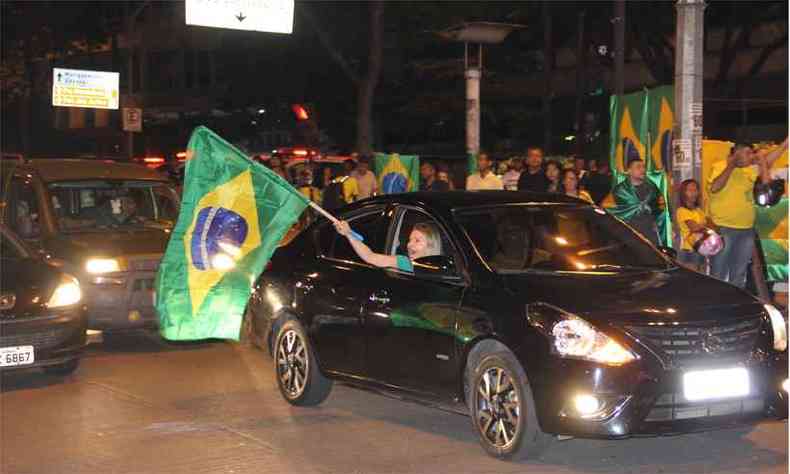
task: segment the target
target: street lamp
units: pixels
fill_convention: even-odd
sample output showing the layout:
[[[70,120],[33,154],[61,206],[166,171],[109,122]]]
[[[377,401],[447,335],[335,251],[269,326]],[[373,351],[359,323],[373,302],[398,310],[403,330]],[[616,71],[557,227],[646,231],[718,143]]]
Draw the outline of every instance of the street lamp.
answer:
[[[526,25],[499,23],[491,22],[468,22],[435,33],[444,40],[465,43],[464,59],[466,86],[466,148],[468,154],[478,154],[480,149],[480,80],[482,73],[482,50],[484,44],[500,44],[513,30],[525,28]]]

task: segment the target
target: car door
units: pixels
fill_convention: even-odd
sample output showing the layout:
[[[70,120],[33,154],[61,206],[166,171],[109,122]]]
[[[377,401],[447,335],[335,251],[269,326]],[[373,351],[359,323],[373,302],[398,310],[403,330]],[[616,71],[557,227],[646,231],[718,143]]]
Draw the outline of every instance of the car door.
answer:
[[[368,369],[371,378],[383,383],[443,398],[453,395],[456,390],[459,364],[455,352],[455,323],[458,309],[465,286],[460,278],[455,281],[438,281],[395,269],[382,269],[377,272],[364,306]],[[388,252],[392,254],[404,254],[411,228],[418,222],[434,224],[442,235],[442,253],[454,257],[455,262],[459,262],[455,248],[450,241],[446,229],[428,214],[416,208],[402,207],[390,232]]]
[[[331,223],[327,222],[316,228],[316,238],[320,254],[316,268],[311,269],[302,277],[297,285],[304,291],[303,315],[322,368],[326,371],[361,377],[365,377],[365,336],[363,330],[362,302],[368,297],[371,291],[370,284],[380,270],[362,261],[356,254],[346,239],[338,234]],[[364,236],[365,241],[373,251],[383,252],[388,222],[382,206],[365,209],[346,218],[355,231]]]

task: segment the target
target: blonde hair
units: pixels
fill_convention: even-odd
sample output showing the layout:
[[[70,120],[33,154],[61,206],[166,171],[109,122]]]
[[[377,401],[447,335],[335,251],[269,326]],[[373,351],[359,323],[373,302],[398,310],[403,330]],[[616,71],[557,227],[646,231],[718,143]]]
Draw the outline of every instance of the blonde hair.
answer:
[[[426,240],[426,251],[427,255],[442,255],[442,244],[440,235],[434,224],[426,223],[419,223],[414,225],[411,231],[417,231],[423,234]]]

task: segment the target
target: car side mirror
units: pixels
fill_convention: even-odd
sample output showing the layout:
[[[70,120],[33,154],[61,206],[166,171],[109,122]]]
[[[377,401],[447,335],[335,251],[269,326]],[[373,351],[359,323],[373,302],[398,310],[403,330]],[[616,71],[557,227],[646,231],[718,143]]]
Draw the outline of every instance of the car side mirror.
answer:
[[[673,249],[674,248],[663,246],[659,246],[658,249],[661,253],[673,260],[676,260],[678,256],[677,250]]]
[[[413,262],[414,274],[421,277],[439,280],[457,280],[459,279],[453,258],[449,256],[439,255],[418,258]]]

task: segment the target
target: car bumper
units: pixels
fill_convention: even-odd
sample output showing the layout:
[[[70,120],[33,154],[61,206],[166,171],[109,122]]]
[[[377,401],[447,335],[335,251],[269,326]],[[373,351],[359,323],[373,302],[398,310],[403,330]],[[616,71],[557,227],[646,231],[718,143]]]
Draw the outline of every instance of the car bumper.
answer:
[[[137,273],[99,277],[110,283],[95,284],[96,277],[91,278],[83,284],[83,288],[88,306],[88,325],[90,329],[106,331],[115,330],[126,330],[158,327],[158,318],[153,305],[155,273]],[[115,281],[122,281],[122,284],[111,283]]]
[[[24,346],[34,346],[34,362],[30,364],[0,367],[2,371],[25,369],[61,364],[79,357],[84,349],[86,342],[86,319],[84,307],[75,307],[64,310],[39,316],[16,319],[5,319],[0,322],[0,348]]]
[[[787,393],[782,390],[782,383],[788,378],[787,353],[735,365],[749,371],[750,395],[738,398],[727,398],[693,402],[685,399],[683,387],[683,370],[648,370],[632,367],[604,367],[581,361],[560,360],[550,369],[551,377],[538,383],[534,388],[540,423],[544,431],[560,435],[595,438],[619,438],[635,436],[669,435],[717,429],[756,422],[769,416],[787,417]],[[574,397],[580,394],[589,394],[603,401],[605,408],[596,416],[584,419],[574,408]],[[713,363],[706,368],[732,368],[733,364]]]

